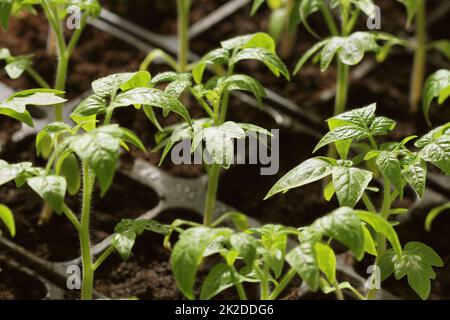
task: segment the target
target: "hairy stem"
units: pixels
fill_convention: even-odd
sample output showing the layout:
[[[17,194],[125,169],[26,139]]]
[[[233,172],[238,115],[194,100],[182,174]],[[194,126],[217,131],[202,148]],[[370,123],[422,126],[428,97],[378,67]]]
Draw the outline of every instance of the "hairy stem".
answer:
[[[188,56],[189,52],[189,37],[188,32],[189,24],[190,0],[177,0],[178,20],[178,72],[182,73],[187,71],[187,67],[189,62]]]
[[[391,189],[391,184],[389,180],[385,178],[384,183],[384,189],[383,202],[380,214],[382,218],[387,220],[389,216],[389,213],[392,202],[390,187]],[[377,237],[377,255],[375,261],[375,265],[379,265],[379,260],[385,252],[386,248],[386,238],[384,234],[378,232]],[[370,288],[367,294],[367,299],[372,300],[376,298],[377,288]]]
[[[91,199],[93,187],[93,181],[95,178],[88,167],[87,163],[83,163],[83,195],[82,202],[81,223],[80,240],[82,259],[83,272],[82,285],[82,292],[81,296],[82,300],[92,300],[93,282],[93,264],[92,260],[90,239],[89,230]]]
[[[204,215],[204,226],[210,227],[212,223],[216,202],[217,192],[220,173],[220,169],[221,169],[219,164],[213,163],[210,168],[208,174],[208,183],[206,199]]]
[[[418,107],[421,100],[426,66],[426,45],[427,41],[426,18],[426,9],[425,0],[418,0],[418,10],[416,16],[416,45],[412,75],[410,89],[410,95],[409,99],[410,107],[411,112],[415,113],[418,111]]]

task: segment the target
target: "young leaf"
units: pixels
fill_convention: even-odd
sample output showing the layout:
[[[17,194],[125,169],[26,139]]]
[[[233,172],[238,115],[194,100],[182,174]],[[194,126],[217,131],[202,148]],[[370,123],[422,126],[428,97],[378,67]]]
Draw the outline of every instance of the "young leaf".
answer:
[[[323,47],[327,44],[329,40],[327,39],[317,43],[311,48],[301,57],[297,63],[293,73],[294,75],[298,73],[306,62],[313,56]]]
[[[336,258],[333,249],[329,246],[318,241],[314,246],[317,263],[319,268],[325,275],[330,282],[333,283],[335,279],[336,273]]]
[[[42,176],[34,177],[27,179],[27,184],[43,199],[52,206],[52,207],[57,213],[61,213],[65,195],[66,193],[66,182],[64,178],[57,176],[50,175],[48,176]]]
[[[118,95],[114,103],[114,107],[121,107],[133,105],[145,105],[162,108],[165,112],[174,112],[182,116],[184,120],[190,124],[191,120],[187,110],[173,95],[167,93],[157,89],[151,88],[138,88],[127,91]]]
[[[195,82],[198,84],[202,83],[203,76],[206,66],[212,64],[228,64],[230,56],[228,50],[224,48],[220,48],[212,51],[206,54],[194,67],[192,71],[192,74]]]
[[[231,76],[227,77],[223,80],[225,85],[229,91],[236,90],[249,91],[254,95],[259,106],[262,108],[262,98],[266,98],[266,93],[264,87],[260,83],[260,82],[253,78],[249,76],[241,74],[236,74]]]
[[[334,166],[332,173],[332,178],[333,184],[335,188],[337,197],[341,206],[347,206],[353,208],[361,198],[365,190],[371,181],[373,176],[371,172],[363,169],[341,166]]]
[[[312,229],[319,234],[323,234],[340,242],[349,248],[355,255],[359,261],[364,255],[364,236],[361,221],[351,208],[347,207],[341,207],[324,217],[317,219],[311,226]]]
[[[321,148],[331,143],[338,141],[346,140],[350,139],[358,141],[368,137],[369,133],[365,128],[355,125],[351,124],[346,126],[338,127],[328,132],[319,142],[316,146],[312,153],[314,153]]]
[[[429,116],[429,112],[432,100],[439,97],[444,90],[448,90],[450,86],[450,70],[441,69],[431,75],[426,81],[424,87],[423,104],[422,102],[423,108],[423,112],[428,123],[430,124]],[[443,101],[439,103],[443,103]]]
[[[107,109],[107,104],[105,99],[97,95],[92,95],[87,98],[83,100],[73,112],[70,116],[77,115],[81,117],[86,117],[94,115],[98,115],[106,113]]]
[[[424,195],[426,182],[427,168],[425,162],[421,159],[417,159],[417,160],[408,165],[407,167],[402,170],[402,176],[414,190],[421,199]]]
[[[433,163],[437,167],[443,171],[446,175],[450,175],[450,135],[442,135],[431,143],[425,146],[420,152],[421,157],[426,161]]]
[[[0,220],[3,221],[11,236],[12,237],[14,237],[16,233],[16,230],[14,221],[14,217],[10,209],[4,205],[0,203]]]
[[[182,233],[179,240],[175,245],[172,252],[171,259],[172,269],[178,286],[181,292],[189,299],[195,299],[193,289],[197,273],[197,270],[202,261],[204,253],[208,247],[214,240],[220,236],[229,235],[231,231],[227,229],[213,229],[202,227],[197,227],[186,230]]]
[[[374,256],[378,255],[377,254],[377,252],[374,240],[370,232],[366,226],[363,226],[364,240],[364,251]]]
[[[19,93],[17,93],[5,100],[0,102],[0,113],[11,117],[16,119],[30,126],[33,126],[33,122],[30,114],[26,109],[27,105],[47,106],[59,104],[64,102],[68,100],[59,97],[58,94],[61,94],[61,91],[54,91],[45,89],[43,90],[29,90]]]
[[[381,173],[385,179],[387,179],[392,183],[399,194],[400,198],[403,198],[403,183],[402,178],[401,165],[395,153],[396,152],[382,151],[378,156],[376,160],[376,164]]]
[[[135,220],[123,219],[115,228],[115,232],[112,236],[112,245],[118,252],[124,260],[128,259],[130,255],[135,242],[137,236],[141,235],[144,231],[148,231],[153,232],[164,235],[168,234],[170,231],[169,227],[158,222],[153,220]]]
[[[412,20],[416,14],[418,9],[419,3],[419,1],[423,1],[421,0],[397,0],[400,2],[406,7],[407,11],[407,16],[408,16],[407,20],[408,26],[412,21]]]
[[[233,58],[233,63],[236,63],[242,60],[257,60],[263,62],[272,72],[272,73],[278,77],[281,73],[288,81],[290,77],[289,72],[283,62],[273,53],[269,50],[265,48],[258,48],[247,48],[243,49],[236,54]]]
[[[76,195],[80,189],[81,183],[80,167],[77,158],[73,154],[69,154],[62,162],[59,171],[58,175],[64,177],[67,183],[67,190],[70,195]]]
[[[237,283],[242,282],[246,279],[237,274],[231,267],[224,263],[219,263],[213,267],[203,282],[200,293],[200,300],[208,300],[212,298],[221,292],[231,287]]]
[[[2,160],[0,160],[0,186],[7,183],[11,181],[19,178],[32,168],[32,163],[26,162],[15,164],[9,164],[6,162]]]
[[[397,234],[391,224],[377,214],[371,212],[363,211],[354,211],[360,219],[370,225],[376,232],[381,233],[386,236],[386,239],[388,239],[396,254],[400,256],[402,254],[402,250],[400,242]]]
[[[192,151],[194,151],[202,140],[205,140],[206,145],[206,149],[213,159],[215,163],[219,164],[225,168],[229,168],[232,159],[234,155],[234,139],[245,139],[246,135],[244,130],[237,124],[230,121],[228,121],[217,127],[211,127],[201,128],[197,134],[194,130],[194,138],[192,144]]]
[[[31,58],[28,56],[18,56],[20,57],[15,57],[11,59],[11,61],[6,64],[5,69],[6,72],[8,76],[12,79],[18,79],[26,70],[31,64]]]
[[[381,259],[380,264],[382,268],[382,279],[387,278],[393,271],[397,280],[407,276],[408,283],[413,290],[424,300],[428,298],[431,290],[431,280],[435,279],[436,275],[432,267],[443,267],[443,262],[433,249],[422,243],[418,242],[408,242],[405,246],[401,257],[394,254],[392,250],[388,250]]]
[[[276,194],[282,192],[286,192],[290,189],[298,187],[314,182],[323,178],[331,174],[332,172],[332,164],[320,158],[313,158],[307,160],[301,164],[290,171],[279,180],[271,189],[265,197],[267,199]]]
[[[316,258],[316,252],[314,248],[314,244],[309,242],[304,242],[289,252],[286,256],[286,260],[289,264],[299,275],[302,278],[312,291],[316,291],[319,286],[319,279],[320,273]]]
[[[96,80],[92,84],[92,88],[95,94],[103,98],[114,96],[119,89],[123,91],[127,91],[129,89],[137,87],[147,87],[150,83],[150,74],[145,71],[140,71],[133,73],[122,73],[110,75],[106,77]]]
[[[245,233],[238,233],[240,234],[235,234],[231,236],[230,241],[231,246],[238,251],[240,255],[248,266],[251,266],[256,256],[257,242],[252,236]]]
[[[118,153],[120,145],[120,139],[111,134],[108,130],[110,126],[101,127],[85,134],[77,137],[71,142],[71,146],[80,159],[88,163],[89,167],[93,169],[99,181],[102,195],[104,195],[111,185],[115,172],[118,159]]]

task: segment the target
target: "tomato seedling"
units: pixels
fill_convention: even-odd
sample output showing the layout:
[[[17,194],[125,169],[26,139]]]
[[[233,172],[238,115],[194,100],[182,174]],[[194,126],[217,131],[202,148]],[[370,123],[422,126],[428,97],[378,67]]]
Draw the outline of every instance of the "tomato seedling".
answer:
[[[25,72],[42,88],[52,88],[56,90],[64,91],[66,87],[67,74],[71,57],[87,24],[88,19],[97,17],[100,13],[101,9],[100,5],[97,0],[71,0],[67,1],[49,0],[20,0],[16,1],[2,1],[1,5],[0,16],[1,24],[4,30],[8,29],[9,22],[11,15],[18,16],[24,12],[35,12],[35,6],[41,7],[44,12],[48,22],[50,29],[56,42],[58,61],[56,70],[55,81],[53,86],[47,83],[45,79],[32,67],[32,55],[12,56],[9,50],[5,48],[0,49],[0,59],[6,62],[5,70],[9,77],[13,79],[17,79]],[[80,11],[80,19],[68,41],[66,39],[63,23],[68,17],[70,13],[68,9],[76,6]],[[51,218],[52,212],[50,206],[46,203],[43,208],[39,224],[46,222]],[[55,104],[55,112],[54,119],[58,122],[64,122],[63,111],[63,103]]]
[[[357,299],[367,299],[347,281],[339,282],[336,273],[336,256],[331,243],[337,241],[352,251],[359,260],[363,258],[365,252],[373,253],[373,242],[368,228],[380,232],[388,238],[399,256],[403,254],[396,232],[390,224],[375,213],[343,207],[317,220],[309,226],[297,228],[271,224],[249,229],[242,215],[230,214],[235,220],[239,217],[239,231],[217,227],[223,220],[216,221],[211,229],[196,224],[185,230],[178,229],[182,234],[173,249],[171,257],[172,268],[180,290],[189,299],[195,299],[194,291],[197,272],[209,257],[219,256],[223,262],[212,259],[215,263],[200,285],[200,299],[210,299],[226,289],[234,286],[240,299],[245,300],[249,298],[243,283],[259,284],[259,298],[263,300],[275,300],[291,285],[295,277],[300,277],[312,291],[320,290],[326,294],[334,292],[339,300],[344,300],[343,290],[347,290]]]
[[[62,122],[55,122],[48,125],[40,131],[36,138],[36,150],[39,155],[47,154],[49,159],[45,168],[36,167],[29,163],[9,164],[4,161],[0,161],[0,186],[15,179],[17,186],[28,185],[59,214],[64,213],[79,233],[81,248],[83,269],[82,290],[82,299],[92,299],[93,277],[94,272],[113,251],[117,250],[124,259],[128,258],[136,237],[146,230],[162,233],[168,232],[168,228],[152,220],[140,221],[124,220],[116,227],[111,246],[94,262],[91,253],[89,226],[91,211],[91,204],[95,180],[99,183],[102,197],[111,186],[116,169],[121,148],[128,150],[128,144],[132,144],[145,152],[145,148],[137,136],[129,130],[110,123],[115,110],[122,107],[133,106],[138,109],[143,109],[148,114],[153,114],[152,107],[162,108],[165,113],[175,112],[183,116],[187,124],[191,122],[189,115],[183,105],[172,95],[151,87],[149,72],[115,74],[92,82],[93,94],[81,102],[70,116],[78,124],[73,128]],[[31,125],[32,119],[26,107],[30,105],[50,105],[66,101],[59,96],[64,92],[47,89],[34,89],[15,94],[0,104],[0,112]],[[82,189],[82,202],[80,218],[68,207],[64,200],[66,193],[76,195]],[[80,177],[79,162],[81,162],[82,177]],[[99,126],[100,117],[103,117]]]
[[[356,23],[361,12],[372,18],[375,14],[375,7],[372,0],[343,0],[337,1],[315,0],[303,0],[300,5],[300,19],[307,30],[314,35],[318,37],[309,25],[307,18],[312,14],[320,11],[329,30],[331,37],[325,39],[317,43],[302,56],[295,67],[294,74],[298,73],[305,63],[310,59],[317,60],[320,52],[320,67],[322,72],[327,70],[335,56],[337,55],[337,74],[336,93],[334,115],[338,115],[345,111],[348,93],[349,67],[359,64],[363,59],[366,52],[373,52],[378,53],[378,60],[383,60],[392,46],[398,44],[405,44],[402,40],[398,39],[391,35],[385,33],[375,32],[353,32]],[[337,24],[329,8],[339,10],[341,24],[339,29]],[[380,42],[386,43],[382,49]]]
[[[411,44],[414,50],[414,61],[411,76],[410,94],[409,99],[410,107],[412,112],[416,113],[418,109],[422,95],[423,86],[426,73],[426,60],[428,51],[434,49],[440,52],[450,60],[450,41],[446,40],[441,40],[429,43],[427,33],[427,23],[426,0],[397,0],[400,2],[406,7],[408,17],[407,21],[408,26],[414,19],[415,23],[415,43]]]
[[[428,163],[433,164],[445,174],[450,176],[450,133],[449,124],[436,128],[414,142],[415,148],[408,148],[407,144],[418,137],[410,136],[398,142],[377,143],[376,137],[387,135],[397,125],[393,119],[375,116],[376,105],[372,104],[366,107],[349,111],[329,119],[332,128],[318,143],[314,151],[334,142],[341,158],[317,157],[307,160],[282,177],[267,194],[266,199],[276,194],[320,180],[331,176],[331,180],[324,190],[324,198],[329,201],[335,194],[340,205],[354,208],[361,200],[369,212],[377,213],[385,221],[398,214],[405,213],[407,209],[391,207],[397,198],[403,198],[404,189],[407,184],[414,190],[420,199],[424,196]],[[375,264],[381,268],[382,280],[394,272],[397,280],[407,275],[409,285],[422,299],[426,299],[430,292],[430,280],[436,278],[431,266],[443,267],[443,262],[432,249],[423,244],[412,242],[406,244],[401,255],[397,245],[391,250],[386,250],[386,234],[378,233],[370,253],[376,257]],[[382,206],[378,211],[369,193],[378,193],[378,188],[369,185],[380,172],[383,184]],[[373,299],[377,289],[370,289],[366,297]],[[350,150],[358,153],[349,161]],[[409,263],[412,258],[415,262]]]
[[[301,1],[299,0],[254,0],[251,11],[251,15],[254,15],[262,5],[266,2],[271,11],[268,28],[269,33],[279,45],[280,56],[286,58],[290,56],[294,47],[296,38],[296,26],[300,23],[299,8]]]
[[[175,144],[186,139],[191,139],[192,143],[191,152],[194,153],[205,140],[206,148],[212,159],[202,161],[206,166],[208,177],[208,187],[204,215],[204,226],[211,226],[215,205],[221,167],[228,169],[234,154],[234,139],[246,139],[246,133],[258,133],[270,135],[268,131],[251,124],[243,124],[226,121],[228,109],[230,92],[234,90],[248,91],[254,95],[259,105],[262,106],[262,98],[266,95],[263,87],[256,79],[244,74],[236,74],[234,70],[237,63],[243,60],[255,60],[263,62],[276,76],[282,75],[289,80],[289,71],[275,53],[275,41],[264,32],[250,35],[241,36],[222,42],[221,47],[208,53],[195,64],[191,75],[197,85],[193,86],[190,74],[178,74],[171,72],[159,75],[152,80],[155,84],[168,83],[166,90],[179,97],[183,91],[188,90],[209,116],[205,119],[195,120],[191,126],[185,123],[169,127],[158,134],[156,139],[159,144],[157,148],[164,148],[161,162]],[[205,84],[203,80],[205,70],[208,65],[224,65],[227,69],[226,76],[216,76],[210,79]]]

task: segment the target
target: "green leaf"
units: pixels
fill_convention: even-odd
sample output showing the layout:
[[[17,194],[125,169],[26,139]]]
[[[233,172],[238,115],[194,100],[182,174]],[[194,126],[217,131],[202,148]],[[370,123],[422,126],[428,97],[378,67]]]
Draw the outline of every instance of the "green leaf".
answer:
[[[364,240],[364,251],[374,256],[377,256],[377,252],[376,248],[375,243],[372,236],[370,232],[366,226],[363,226]]]
[[[233,286],[237,283],[245,281],[245,277],[238,274],[228,265],[223,263],[219,263],[213,267],[203,282],[201,289],[200,296],[200,300],[209,300],[221,292]]]
[[[433,249],[422,243],[418,242],[408,242],[405,246],[402,255],[400,256],[393,254],[392,250],[387,251],[381,260],[380,264],[385,270],[382,269],[382,276],[385,277],[389,276],[393,271],[397,280],[402,279],[406,274],[409,286],[424,300],[428,299],[431,289],[431,281],[437,277],[432,267],[443,267],[443,262]]]
[[[361,198],[365,190],[368,186],[373,176],[371,172],[369,171],[357,168],[352,168],[341,166],[334,166],[332,174],[332,178],[333,184],[336,190],[336,194],[340,204],[342,206],[354,207]]]
[[[334,142],[336,149],[341,159],[347,159],[352,142],[351,138],[347,140],[343,140]],[[327,123],[330,130],[333,130],[339,127],[346,126],[347,122],[340,119],[334,118],[327,120]]]
[[[419,0],[397,0],[400,2],[406,7],[407,11],[408,19],[407,17],[408,25],[409,25],[416,14],[418,10],[419,2]]]
[[[394,186],[398,193],[401,199],[403,197],[403,185],[401,164],[397,157],[395,152],[383,151],[378,156],[376,160],[376,164],[384,178],[389,180]]]
[[[6,162],[2,160],[0,160],[0,186],[18,178],[27,173],[27,171],[31,169],[32,168],[32,164],[28,162],[26,162],[15,164],[9,164]]]
[[[112,127],[119,128],[117,125],[112,125],[99,128],[75,138],[71,143],[71,147],[81,160],[85,161],[94,171],[99,181],[102,195],[104,195],[111,185],[115,172],[118,159],[118,155],[121,139],[114,135],[108,130]]]
[[[72,128],[68,125],[64,123],[60,122],[53,122],[44,127],[39,133],[36,138],[36,152],[38,156],[42,154],[43,157],[47,158],[50,154],[52,150],[54,145],[55,139],[57,139],[61,134],[70,132]]]
[[[298,187],[314,182],[323,178],[331,174],[332,172],[332,165],[328,162],[320,158],[312,158],[304,162],[290,171],[279,180],[271,189],[265,197],[267,199],[276,194],[282,192],[286,192],[290,189]]]
[[[13,214],[9,208],[2,204],[0,204],[0,220],[3,221],[11,236],[11,237],[15,237],[16,231]]]
[[[425,161],[433,163],[437,167],[443,171],[446,175],[450,175],[450,135],[442,135],[431,143],[427,145],[419,152],[421,156]]]
[[[126,91],[133,88],[140,87],[147,87],[150,83],[150,74],[146,71],[138,71],[140,72],[128,73],[122,73],[110,75],[106,77],[96,80],[92,84],[92,88],[95,94],[103,98],[114,96],[119,89]]]
[[[7,63],[5,67],[5,70],[8,76],[12,79],[16,79],[20,77],[26,70],[31,64],[31,62],[30,57],[24,56],[19,56],[21,57],[16,57],[12,59],[12,61]]]
[[[217,127],[210,127],[202,128],[198,134],[194,134],[194,139],[192,143],[192,151],[195,151],[201,140],[205,140],[206,149],[215,163],[219,164],[225,168],[229,168],[229,167],[234,156],[234,139],[245,139],[246,137],[245,131],[237,124],[230,121],[228,121]]]
[[[348,111],[334,117],[331,119],[337,119],[345,121],[357,126],[364,127],[369,127],[371,123],[375,120],[375,115],[377,104],[373,103],[364,107],[351,110]]]
[[[146,105],[163,109],[165,111],[175,112],[176,113],[183,117],[186,122],[191,123],[191,120],[188,112],[184,106],[172,95],[157,89],[151,88],[136,88],[120,94],[117,97],[114,103],[114,107],[121,107],[133,105]]]
[[[86,117],[90,116],[95,115],[105,114],[107,110],[107,104],[105,99],[97,95],[92,95],[87,98],[83,100],[73,112],[72,115],[75,114],[81,117]]]
[[[223,48],[219,48],[212,51],[206,54],[194,67],[192,71],[192,74],[195,82],[198,84],[202,83],[204,71],[207,65],[212,64],[229,64],[229,51]]]
[[[319,279],[320,273],[318,265],[316,258],[316,252],[314,249],[314,244],[309,242],[304,242],[297,247],[290,251],[286,256],[286,260],[289,264],[299,275],[302,278],[312,291],[316,291],[319,286]]]
[[[286,254],[287,238],[286,227],[279,225],[268,224],[261,227],[256,230],[254,228],[253,230],[261,234],[261,238],[260,240],[265,250],[257,250],[262,251],[265,263],[269,266],[272,271],[273,271],[276,278],[280,277],[283,270],[285,255]]]
[[[359,218],[350,207],[342,207],[323,217],[318,219],[311,225],[312,230],[320,234],[323,234],[340,242],[352,250],[358,260],[362,258],[364,254],[364,235],[361,222]]]
[[[62,162],[59,171],[58,175],[64,177],[67,183],[67,190],[70,195],[76,195],[80,189],[81,183],[81,178],[79,164],[77,158],[73,154],[69,154]]]
[[[235,234],[231,236],[230,241],[231,246],[238,251],[240,255],[248,266],[251,266],[256,256],[256,250],[258,245],[256,240],[250,235],[245,233],[238,233],[240,234]]]
[[[327,39],[317,43],[311,48],[301,57],[297,63],[293,73],[294,75],[298,73],[306,62],[313,56],[324,46],[328,43],[329,40]]]
[[[25,108],[29,105],[33,105],[44,106],[57,105],[68,100],[61,98],[56,94],[61,94],[61,91],[49,90],[46,89],[42,90],[29,90],[17,93],[5,100],[0,102],[0,113],[14,118],[32,127],[33,123],[31,117],[29,113]]]
[[[148,231],[156,233],[165,235],[170,232],[170,227],[153,220],[135,220],[123,219],[115,228],[115,232],[112,236],[112,245],[118,252],[125,261],[129,258],[137,236],[141,235],[144,231]]]
[[[361,220],[365,222],[371,226],[376,232],[381,233],[388,239],[396,254],[400,256],[402,254],[402,250],[400,242],[397,234],[394,229],[389,222],[384,219],[379,215],[371,212],[363,211],[355,211],[355,212]]]
[[[197,227],[186,230],[182,233],[179,240],[175,245],[172,252],[171,259],[172,268],[176,281],[177,285],[182,293],[189,299],[195,299],[193,289],[197,273],[197,270],[203,259],[203,254],[211,243],[220,236],[226,235],[230,235],[230,230],[224,229],[211,229],[203,227]]]
[[[424,198],[423,197],[425,190],[427,170],[426,164],[422,159],[418,159],[410,164],[402,170],[402,176],[407,182],[414,190],[420,198]]]
[[[262,32],[257,32],[257,33],[239,36],[222,42],[221,43],[222,48],[229,50],[236,50],[248,48],[261,48],[266,49],[271,53],[275,54],[275,50],[276,46],[275,42],[269,34]]]
[[[233,63],[236,63],[242,60],[257,60],[262,62],[271,70],[274,75],[279,76],[280,72],[288,81],[290,77],[289,72],[284,64],[277,55],[273,53],[269,50],[265,48],[245,48],[238,52],[233,58]]]
[[[390,131],[391,131],[395,128],[396,124],[397,123],[393,120],[385,117],[376,117],[370,125],[370,131],[373,136],[386,135]]]
[[[440,96],[441,92],[447,89],[450,85],[450,70],[441,69],[429,76],[426,81],[424,87],[423,102],[422,104],[423,108],[423,112],[425,116],[428,123],[430,123],[429,116],[429,112],[432,100]]]
[[[262,98],[266,97],[266,93],[264,87],[260,83],[260,82],[253,78],[249,76],[241,74],[237,74],[224,78],[224,83],[229,91],[236,90],[248,91],[252,93],[255,97],[259,106],[262,108]]]
[[[27,179],[27,184],[43,199],[52,206],[52,207],[57,213],[61,213],[65,195],[66,193],[66,182],[64,178],[57,176],[49,175],[47,176],[42,176],[34,177]]]
[[[319,142],[316,146],[313,152],[314,153],[321,148],[329,144],[337,141],[348,140],[350,139],[358,141],[368,137],[370,135],[366,129],[356,125],[351,124],[346,126],[338,127],[328,132]]]
[[[450,203],[448,203],[443,205],[442,205],[432,209],[427,215],[425,222],[425,228],[427,231],[431,231],[431,226],[435,218],[443,212],[450,209]]]
[[[325,275],[330,282],[333,283],[335,279],[336,275],[336,258],[333,249],[329,246],[318,241],[314,246],[317,263],[319,268]]]

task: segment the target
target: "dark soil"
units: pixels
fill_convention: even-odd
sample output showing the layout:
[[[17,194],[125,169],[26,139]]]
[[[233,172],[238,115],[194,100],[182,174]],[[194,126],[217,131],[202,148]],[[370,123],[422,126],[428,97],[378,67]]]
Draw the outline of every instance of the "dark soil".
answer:
[[[47,291],[43,283],[26,273],[12,267],[10,265],[0,261],[0,300],[40,300],[46,298]]]

